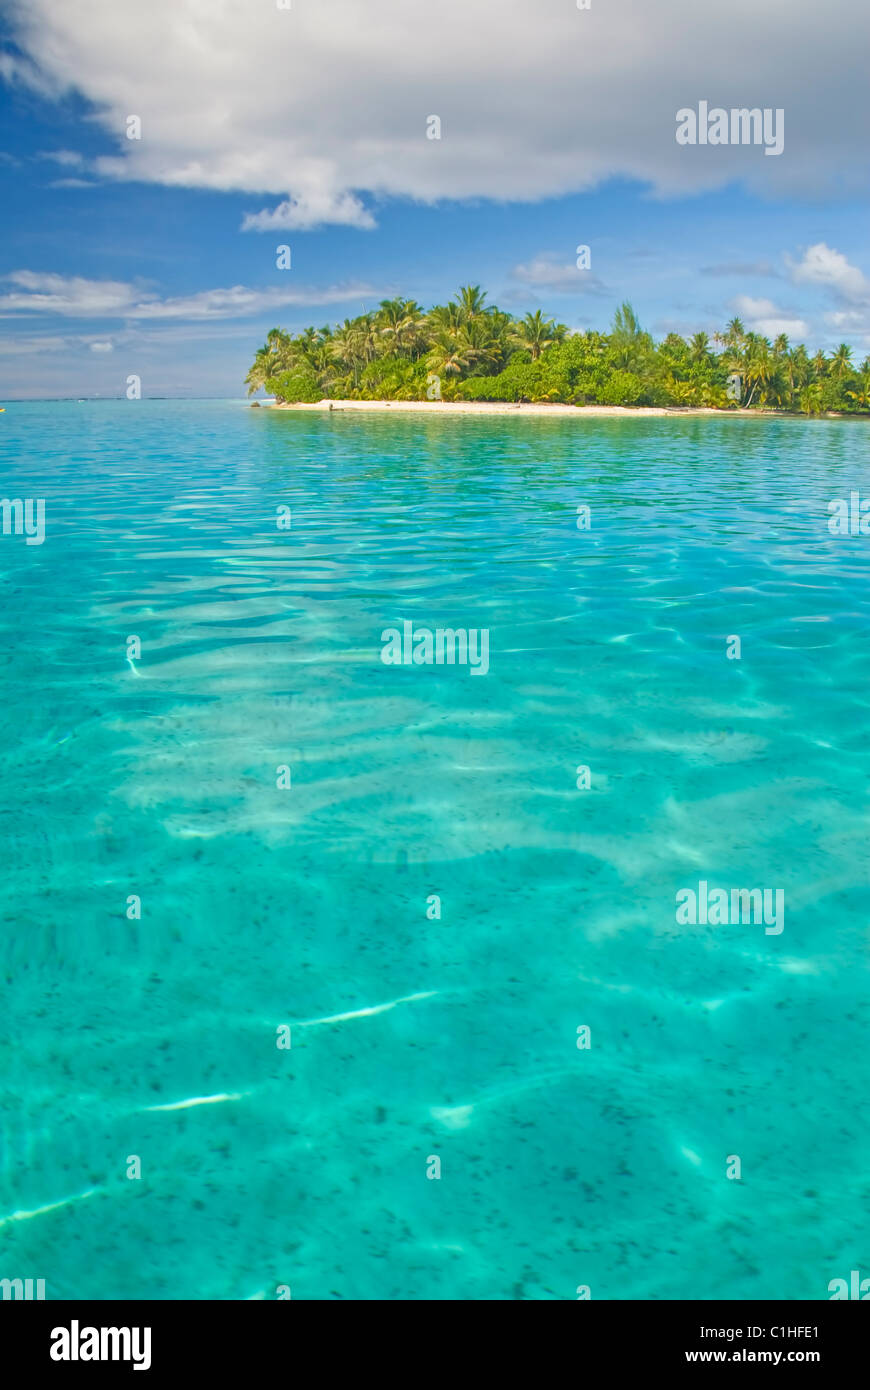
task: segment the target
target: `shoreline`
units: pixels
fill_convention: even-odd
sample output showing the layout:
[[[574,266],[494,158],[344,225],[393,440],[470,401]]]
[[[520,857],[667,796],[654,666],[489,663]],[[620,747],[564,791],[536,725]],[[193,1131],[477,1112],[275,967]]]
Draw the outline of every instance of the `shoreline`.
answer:
[[[788,411],[737,408],[724,410],[710,407],[627,407],[600,405],[577,406],[563,403],[465,402],[423,401],[339,400],[325,399],[314,403],[278,403],[274,401],[254,401],[250,405],[275,410],[300,411],[389,411],[397,413],[447,414],[480,416],[510,414],[559,417],[683,417],[690,416],[807,418]],[[838,414],[827,418],[844,418]]]

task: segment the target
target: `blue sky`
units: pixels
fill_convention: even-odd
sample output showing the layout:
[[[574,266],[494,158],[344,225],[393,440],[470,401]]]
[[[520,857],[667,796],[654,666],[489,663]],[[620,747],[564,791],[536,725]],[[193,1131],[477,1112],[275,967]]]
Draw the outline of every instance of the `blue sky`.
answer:
[[[128,374],[141,375],[144,395],[241,395],[247,365],[268,329],[339,320],[398,292],[427,304],[448,298],[461,283],[480,283],[500,305],[518,314],[540,306],[574,328],[606,327],[617,304],[627,297],[651,332],[712,332],[736,312],[756,330],[830,347],[845,338],[860,361],[870,350],[870,264],[864,233],[870,200],[862,138],[866,84],[859,60],[844,60],[808,94],[801,80],[823,41],[811,28],[754,62],[752,81],[729,66],[730,29],[698,35],[700,47],[666,26],[695,12],[683,0],[595,2],[589,14],[559,10],[558,21],[533,21],[520,0],[478,0],[456,10],[466,29],[479,19],[482,47],[457,66],[451,35],[433,37],[428,58],[398,0],[372,0],[365,25],[345,0],[298,0],[289,15],[213,0],[155,0],[147,8],[127,0],[30,0],[26,9],[0,1],[0,173],[4,187],[0,243],[0,396],[122,396]],[[722,105],[782,106],[786,133],[783,155],[767,159],[762,148],[680,149],[674,139],[674,113],[707,94]],[[857,47],[866,12],[852,0],[835,0],[825,33],[850,32]],[[479,78],[490,29],[505,30],[499,72]],[[654,10],[653,57],[624,43]],[[427,117],[443,112],[442,140],[426,140]],[[591,271],[576,270],[577,245],[591,247]],[[126,139],[130,112],[141,115],[142,140]],[[292,269],[276,269],[276,247],[292,247]],[[798,0],[788,11],[796,22],[817,9]],[[676,33],[686,49],[665,72]],[[721,72],[710,66],[713,39],[721,50]]]

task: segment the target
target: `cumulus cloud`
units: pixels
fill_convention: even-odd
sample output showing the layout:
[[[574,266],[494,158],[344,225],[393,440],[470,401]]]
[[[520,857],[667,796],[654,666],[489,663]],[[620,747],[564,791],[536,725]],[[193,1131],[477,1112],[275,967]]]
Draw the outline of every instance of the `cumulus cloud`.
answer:
[[[116,281],[96,281],[80,277],[22,270],[2,278],[15,288],[0,295],[0,316],[15,316],[34,312],[86,319],[119,318],[134,320],[180,319],[189,320],[241,318],[288,306],[312,307],[376,296],[377,291],[367,284],[351,283],[321,288],[279,288],[253,289],[242,286],[204,290],[187,296],[165,298],[129,283]]]
[[[536,257],[529,263],[516,265],[511,272],[511,278],[533,289],[540,289],[562,294],[606,293],[606,287],[591,271],[578,269],[576,265],[561,261],[555,253],[545,252]]]
[[[482,197],[525,201],[587,189],[612,176],[641,179],[661,194],[699,192],[741,179],[764,194],[867,188],[870,176],[864,147],[870,104],[864,57],[870,46],[870,9],[863,0],[840,0],[820,14],[817,0],[790,0],[785,24],[782,6],[735,0],[726,5],[700,5],[694,0],[611,0],[581,12],[567,0],[540,5],[521,0],[441,0],[437,7],[394,0],[321,0],[280,11],[274,3],[232,4],[219,0],[17,0],[9,7],[16,51],[0,56],[0,76],[60,96],[76,90],[91,103],[93,116],[117,147],[97,168],[108,177],[277,197],[277,205],[249,210],[248,229],[307,228],[319,221],[371,226],[371,200],[390,195],[428,201]],[[784,108],[786,137],[783,155],[766,159],[760,146],[677,146],[676,111],[704,99],[718,105]],[[427,118],[436,113],[443,123],[442,140],[426,139]],[[124,138],[130,114],[142,118],[142,140]]]
[[[838,306],[822,314],[822,321],[828,334],[860,341],[866,346],[870,340],[870,282],[859,268],[851,264],[845,255],[821,241],[808,247],[798,261],[785,257],[791,278],[795,284],[819,287]]]
[[[779,308],[769,299],[740,295],[733,302],[733,308],[744,321],[747,328],[766,337],[773,338],[781,334],[797,338],[805,337],[809,332],[809,327],[805,320]]]
[[[243,219],[242,230],[270,231],[297,230],[307,230],[324,223],[352,226],[368,230],[375,226],[375,219],[356,196],[347,192],[337,195],[321,192],[287,199],[271,210],[265,209],[255,214],[247,214]]]
[[[842,300],[867,302],[870,298],[870,283],[858,268],[850,264],[843,254],[821,242],[807,248],[801,261],[796,263],[787,258],[792,278],[796,283],[817,284],[832,291]]]

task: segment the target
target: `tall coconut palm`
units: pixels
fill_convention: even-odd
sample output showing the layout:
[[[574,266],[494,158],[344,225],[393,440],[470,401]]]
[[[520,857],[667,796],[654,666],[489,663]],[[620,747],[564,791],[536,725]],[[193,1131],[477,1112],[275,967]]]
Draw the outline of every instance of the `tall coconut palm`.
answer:
[[[464,360],[465,368],[468,372],[477,374],[491,368],[497,361],[500,347],[498,339],[487,316],[482,316],[473,319],[462,326],[457,337],[459,348]]]
[[[398,356],[414,356],[414,349],[420,345],[424,316],[423,308],[413,300],[395,299],[382,301],[375,319],[378,330],[385,341],[389,352]]]
[[[436,305],[429,311],[425,321],[427,330],[435,336],[444,333],[450,333],[458,330],[464,321],[463,312],[460,306],[456,302],[452,301],[445,305]]]
[[[838,347],[830,360],[829,366],[831,374],[839,381],[852,370],[852,363],[851,359],[852,349],[842,342]]]
[[[274,358],[268,344],[264,344],[255,354],[254,361],[245,378],[248,389],[247,395],[251,395],[259,389],[265,387],[265,382],[274,372]]]
[[[795,385],[793,356],[791,352],[788,337],[785,333],[781,333],[774,339],[773,348],[773,356],[776,366],[776,371],[779,388],[780,404],[790,407]]]
[[[441,377],[449,376],[460,377],[467,366],[467,362],[456,334],[445,331],[435,333],[426,361],[430,371]]]
[[[551,318],[545,318],[539,308],[533,313],[527,313],[521,322],[516,325],[514,332],[515,341],[523,348],[529,351],[533,361],[538,359],[545,348],[553,343],[564,339],[567,333],[567,326],[557,323]]]
[[[480,286],[460,286],[458,302],[465,319],[470,321],[481,315],[484,311],[485,302],[487,297],[486,293],[481,291]]]
[[[701,331],[694,334],[689,345],[689,357],[691,362],[695,364],[703,363],[707,359],[709,352],[710,341],[708,336],[705,332]]]
[[[486,310],[485,321],[489,327],[495,352],[493,363],[493,370],[500,370],[505,364],[515,344],[514,334],[515,320],[511,314],[493,307]]]
[[[812,374],[812,368],[806,347],[802,343],[790,353],[790,366],[794,389],[801,390],[810,382]]]
[[[743,323],[740,318],[735,316],[727,325],[724,333],[716,332],[715,337],[716,341],[732,351],[742,351],[745,344],[746,333]]]
[[[272,328],[268,333],[264,344],[255,355],[254,361],[246,377],[248,388],[248,395],[252,395],[258,388],[265,387],[265,381],[291,365],[293,354],[293,341],[288,334],[277,328]]]
[[[744,377],[749,390],[746,405],[751,406],[756,396],[759,395],[759,403],[768,401],[776,365],[772,356],[770,343],[766,338],[751,332],[746,338],[747,346],[743,366]]]
[[[463,324],[458,329],[437,334],[428,354],[427,362],[431,370],[439,375],[458,376],[469,374],[486,374],[498,361],[500,345],[485,316]]]

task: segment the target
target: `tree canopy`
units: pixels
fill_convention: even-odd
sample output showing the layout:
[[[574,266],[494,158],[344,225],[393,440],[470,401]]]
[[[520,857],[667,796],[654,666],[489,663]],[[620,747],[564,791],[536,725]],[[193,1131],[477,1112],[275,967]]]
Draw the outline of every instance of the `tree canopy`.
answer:
[[[462,286],[453,300],[426,310],[413,299],[395,298],[337,326],[310,327],[294,335],[272,328],[245,378],[251,395],[262,387],[281,402],[312,402],[333,399],[497,401],[772,409],[815,415],[832,411],[853,414],[870,412],[870,357],[856,367],[849,346],[843,343],[828,357],[821,349],[811,357],[805,345],[792,347],[783,333],[771,341],[734,318],[712,341],[701,331],[688,340],[671,332],[658,344],[643,330],[630,303],[619,305],[608,332],[573,333],[539,309],[520,318],[487,303],[487,294],[476,286]]]

